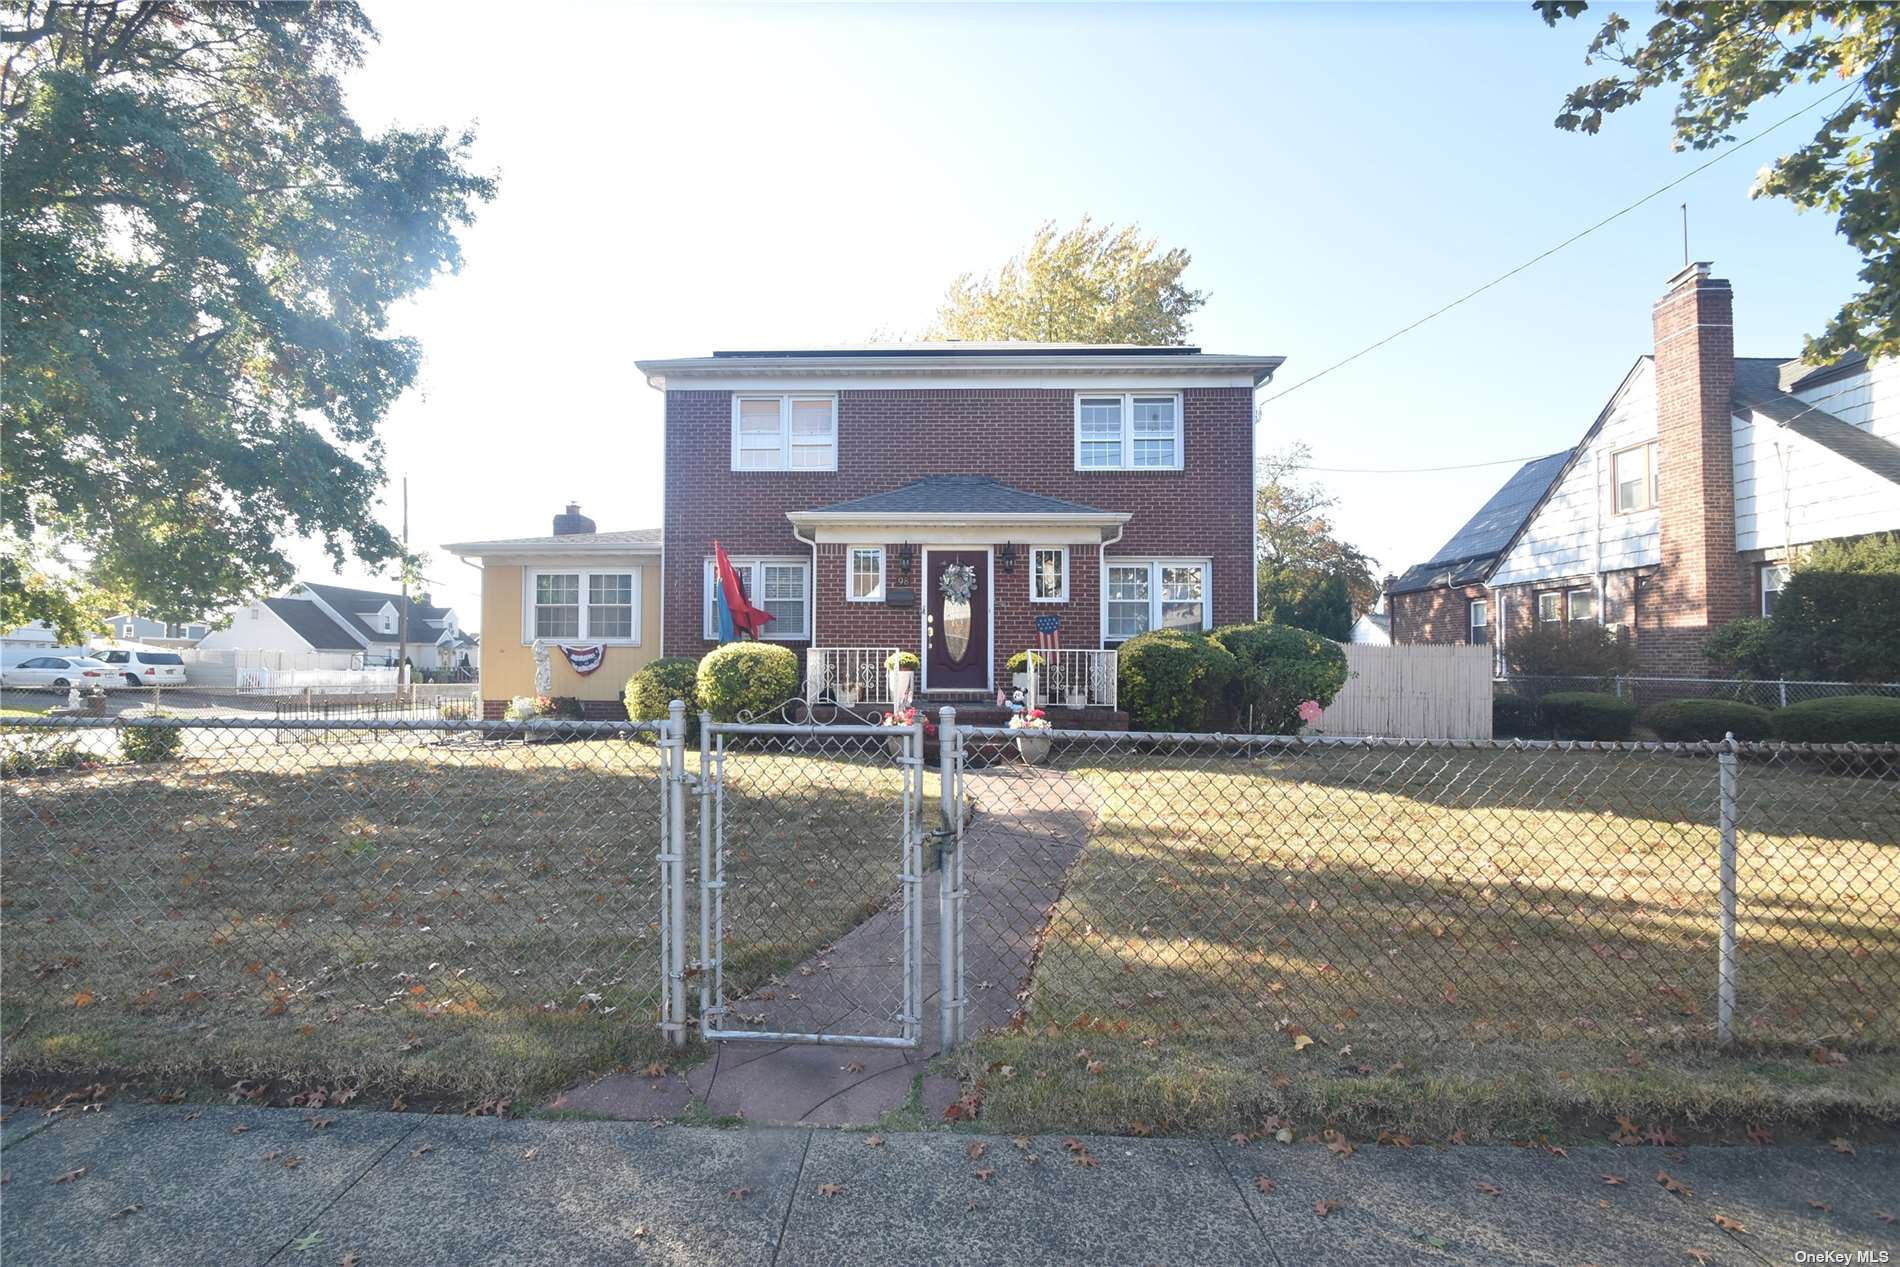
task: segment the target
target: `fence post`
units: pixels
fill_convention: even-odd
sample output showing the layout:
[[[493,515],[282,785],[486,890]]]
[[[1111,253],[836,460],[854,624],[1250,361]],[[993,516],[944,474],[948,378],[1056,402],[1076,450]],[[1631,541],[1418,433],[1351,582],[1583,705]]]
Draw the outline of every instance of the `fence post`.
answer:
[[[1736,844],[1738,814],[1736,741],[1731,731],[1725,737],[1719,759],[1719,810],[1720,866],[1719,892],[1720,916],[1717,1025],[1719,1042],[1726,1045],[1733,1041],[1732,1026],[1736,979],[1736,925],[1737,903]]]
[[[1784,679],[1777,682],[1779,693],[1779,706],[1785,708],[1788,704],[1787,690],[1788,682]]]
[[[713,856],[714,784],[710,729],[713,719],[708,711],[700,714],[700,759],[697,804],[700,858],[699,871],[702,888],[699,914],[700,952],[697,964],[700,980],[700,1025],[702,1040],[714,1014],[712,959],[717,952],[712,931],[712,892],[723,888],[723,875],[715,872]]]
[[[667,924],[673,934],[665,948],[666,1014],[663,1028],[672,1047],[685,1046],[684,960],[685,924],[684,862],[685,832],[685,704],[677,698],[670,703],[667,743],[670,750],[669,773],[669,840],[662,871],[668,909]]]
[[[957,933],[960,911],[958,888],[960,853],[959,817],[955,786],[956,709],[945,705],[939,712],[940,758],[940,825],[938,834],[939,906],[939,954],[940,1050],[947,1053],[956,1045],[961,987],[959,966],[956,962]]]

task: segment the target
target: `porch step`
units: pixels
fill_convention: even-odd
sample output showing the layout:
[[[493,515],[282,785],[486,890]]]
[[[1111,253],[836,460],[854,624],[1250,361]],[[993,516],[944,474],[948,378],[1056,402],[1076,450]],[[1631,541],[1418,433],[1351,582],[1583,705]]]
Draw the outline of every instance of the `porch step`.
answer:
[[[970,699],[942,698],[932,691],[919,698],[918,705],[934,722],[940,708],[947,705],[955,708],[958,723],[963,725],[990,726],[1005,726],[1012,715],[1011,709],[995,707],[993,696],[977,700]],[[1104,730],[1127,731],[1129,718],[1125,712],[1103,708],[1072,709],[1053,705],[1044,709],[1045,716],[1053,728],[1077,730]]]

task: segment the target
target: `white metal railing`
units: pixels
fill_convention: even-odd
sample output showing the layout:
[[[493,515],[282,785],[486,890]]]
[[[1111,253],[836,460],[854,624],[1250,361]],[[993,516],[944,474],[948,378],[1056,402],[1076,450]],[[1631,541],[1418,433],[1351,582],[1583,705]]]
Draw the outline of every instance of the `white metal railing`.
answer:
[[[896,654],[896,647],[812,647],[807,651],[805,698],[811,701],[826,699],[846,707],[872,703],[890,703],[885,661]]]
[[[1039,671],[1038,693],[1056,707],[1118,708],[1118,652],[1112,649],[1061,648],[1033,650],[1029,654],[1042,660]]]

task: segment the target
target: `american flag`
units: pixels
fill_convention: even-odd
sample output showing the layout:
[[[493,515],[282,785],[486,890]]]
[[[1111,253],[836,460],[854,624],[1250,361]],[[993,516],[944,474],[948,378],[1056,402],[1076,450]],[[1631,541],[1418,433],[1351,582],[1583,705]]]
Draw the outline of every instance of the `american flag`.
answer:
[[[1060,627],[1060,617],[1051,615],[1044,615],[1036,617],[1037,647],[1041,650],[1054,651],[1059,649],[1060,645],[1059,631]]]

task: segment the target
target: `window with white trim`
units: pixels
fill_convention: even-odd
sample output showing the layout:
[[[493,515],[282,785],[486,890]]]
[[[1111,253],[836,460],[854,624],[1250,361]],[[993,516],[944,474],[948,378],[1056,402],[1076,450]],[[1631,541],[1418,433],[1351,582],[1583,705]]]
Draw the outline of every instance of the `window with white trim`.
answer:
[[[1613,506],[1617,514],[1653,509],[1659,504],[1659,442],[1652,441],[1612,454]]]
[[[1469,629],[1469,642],[1474,645],[1483,645],[1489,643],[1489,612],[1488,601],[1483,599],[1473,599],[1468,601]]]
[[[1567,593],[1568,619],[1573,622],[1584,621],[1594,621],[1597,615],[1595,590],[1588,587],[1570,589]]]
[[[535,639],[638,644],[639,608],[639,577],[635,571],[577,572],[530,569],[528,577],[529,608],[524,643]]]
[[[837,397],[829,395],[738,395],[733,402],[732,469],[738,471],[837,470]]]
[[[1038,547],[1031,550],[1030,597],[1032,602],[1054,603],[1068,601],[1068,551],[1066,547]]]
[[[1076,400],[1075,466],[1077,470],[1180,470],[1183,464],[1182,397],[1177,393],[1078,393]]]
[[[1127,560],[1108,564],[1104,600],[1104,642],[1118,642],[1155,628],[1211,628],[1211,605],[1210,566],[1207,561]]]
[[[884,550],[882,546],[870,547],[854,547],[850,548],[847,599],[854,602],[878,602],[884,599]]]
[[[1541,591],[1537,595],[1537,613],[1539,622],[1555,622],[1563,620],[1563,594],[1559,591]]]
[[[763,640],[800,641],[810,638],[810,568],[808,560],[732,558],[732,563],[742,591],[752,603],[774,616],[762,633]],[[716,570],[710,557],[704,564],[703,636],[710,641],[719,639]]]
[[[1791,570],[1786,564],[1770,564],[1762,567],[1760,574],[1761,580],[1761,616],[1773,617],[1779,594],[1791,578]]]

